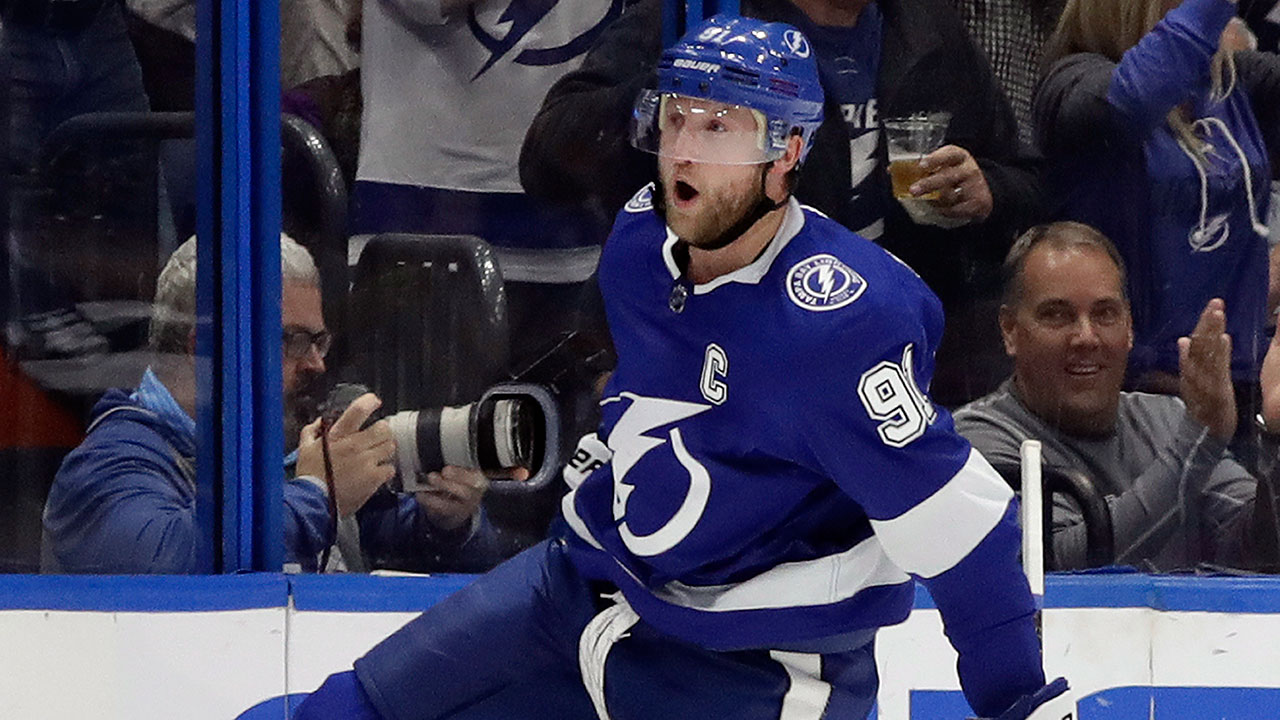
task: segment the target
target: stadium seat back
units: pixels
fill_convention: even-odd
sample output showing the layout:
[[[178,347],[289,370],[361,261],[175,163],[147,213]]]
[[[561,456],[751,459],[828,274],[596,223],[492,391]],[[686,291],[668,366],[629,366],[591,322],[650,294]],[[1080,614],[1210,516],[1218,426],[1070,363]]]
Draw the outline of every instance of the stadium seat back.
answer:
[[[378,393],[387,409],[402,410],[464,403],[477,399],[486,387],[504,378],[509,356],[508,322],[505,292],[495,258],[488,244],[475,236],[385,234],[371,237],[361,253],[355,269],[351,298],[351,321],[347,339],[351,378],[369,385]]]
[[[283,230],[311,252],[321,275],[321,287],[326,321],[331,331],[338,336],[345,334],[347,317],[346,296],[350,282],[346,255],[348,190],[338,162],[328,143],[317,129],[299,117],[285,114],[281,124],[281,194]]]

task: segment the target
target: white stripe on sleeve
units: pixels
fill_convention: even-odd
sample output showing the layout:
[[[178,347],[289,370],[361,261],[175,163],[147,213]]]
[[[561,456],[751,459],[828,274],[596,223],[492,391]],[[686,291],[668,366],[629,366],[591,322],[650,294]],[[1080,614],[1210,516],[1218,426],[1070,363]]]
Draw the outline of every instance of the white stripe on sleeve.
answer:
[[[965,558],[1001,520],[1013,495],[1012,489],[976,450],[971,449],[965,465],[938,491],[911,509],[890,520],[871,520],[872,527],[891,560],[903,570],[929,579],[952,568]]]

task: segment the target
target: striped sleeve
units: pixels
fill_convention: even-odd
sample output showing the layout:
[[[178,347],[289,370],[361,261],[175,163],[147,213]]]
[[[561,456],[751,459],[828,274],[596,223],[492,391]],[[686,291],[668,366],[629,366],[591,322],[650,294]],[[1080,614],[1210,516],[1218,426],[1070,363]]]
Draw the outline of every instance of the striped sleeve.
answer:
[[[978,452],[970,449],[966,463],[939,489],[923,501],[894,518],[882,520],[872,520],[871,524],[890,558],[903,570],[923,578],[935,577],[956,566],[984,540],[1003,518],[1013,497],[1012,490]]]

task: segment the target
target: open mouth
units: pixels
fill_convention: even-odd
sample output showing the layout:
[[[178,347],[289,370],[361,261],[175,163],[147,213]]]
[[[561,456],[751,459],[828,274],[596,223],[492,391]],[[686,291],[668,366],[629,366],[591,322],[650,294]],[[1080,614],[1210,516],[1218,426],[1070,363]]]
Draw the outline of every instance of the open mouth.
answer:
[[[699,193],[692,185],[682,180],[677,180],[674,186],[674,193],[678,202],[685,203],[692,201]]]

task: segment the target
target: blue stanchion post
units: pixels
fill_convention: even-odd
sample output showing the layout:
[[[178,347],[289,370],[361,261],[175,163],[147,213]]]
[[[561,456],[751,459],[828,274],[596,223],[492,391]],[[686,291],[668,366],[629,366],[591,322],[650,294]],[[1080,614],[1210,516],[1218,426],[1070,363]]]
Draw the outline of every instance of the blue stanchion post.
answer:
[[[222,129],[219,152],[222,163],[220,194],[222,225],[218,248],[220,274],[218,291],[220,306],[216,326],[222,333],[221,351],[220,426],[222,457],[222,572],[234,572],[250,568],[250,548],[244,541],[253,522],[250,489],[253,420],[251,399],[244,393],[252,381],[252,342],[249,327],[251,313],[249,251],[251,239],[250,137],[249,4],[230,0],[219,0],[219,70]]]
[[[201,356],[197,416],[199,437],[197,515],[199,530],[212,542],[201,553],[199,568],[204,571],[280,570],[283,561],[280,301],[279,232],[279,0],[198,0],[197,5],[197,85],[198,211],[197,355]]]
[[[740,5],[739,0],[709,0],[713,3],[713,7],[708,12],[708,16],[714,14],[723,14],[736,15],[740,14]]]
[[[283,513],[282,342],[281,302],[282,292],[280,243],[281,215],[280,22],[280,0],[259,0],[247,4],[252,10],[251,81],[254,94],[251,116],[252,148],[252,245],[254,274],[251,283],[252,319],[251,324],[254,352],[254,376],[250,386],[253,404],[253,457],[251,483],[254,524],[247,530],[252,533],[252,568],[261,571],[281,571],[284,560]]]
[[[740,14],[740,0],[664,0],[662,10],[662,37],[663,47],[670,47],[691,27],[696,26],[704,19],[713,15],[723,13],[734,15]]]
[[[704,18],[703,0],[685,0],[685,19],[682,34],[690,29],[699,25]]]

